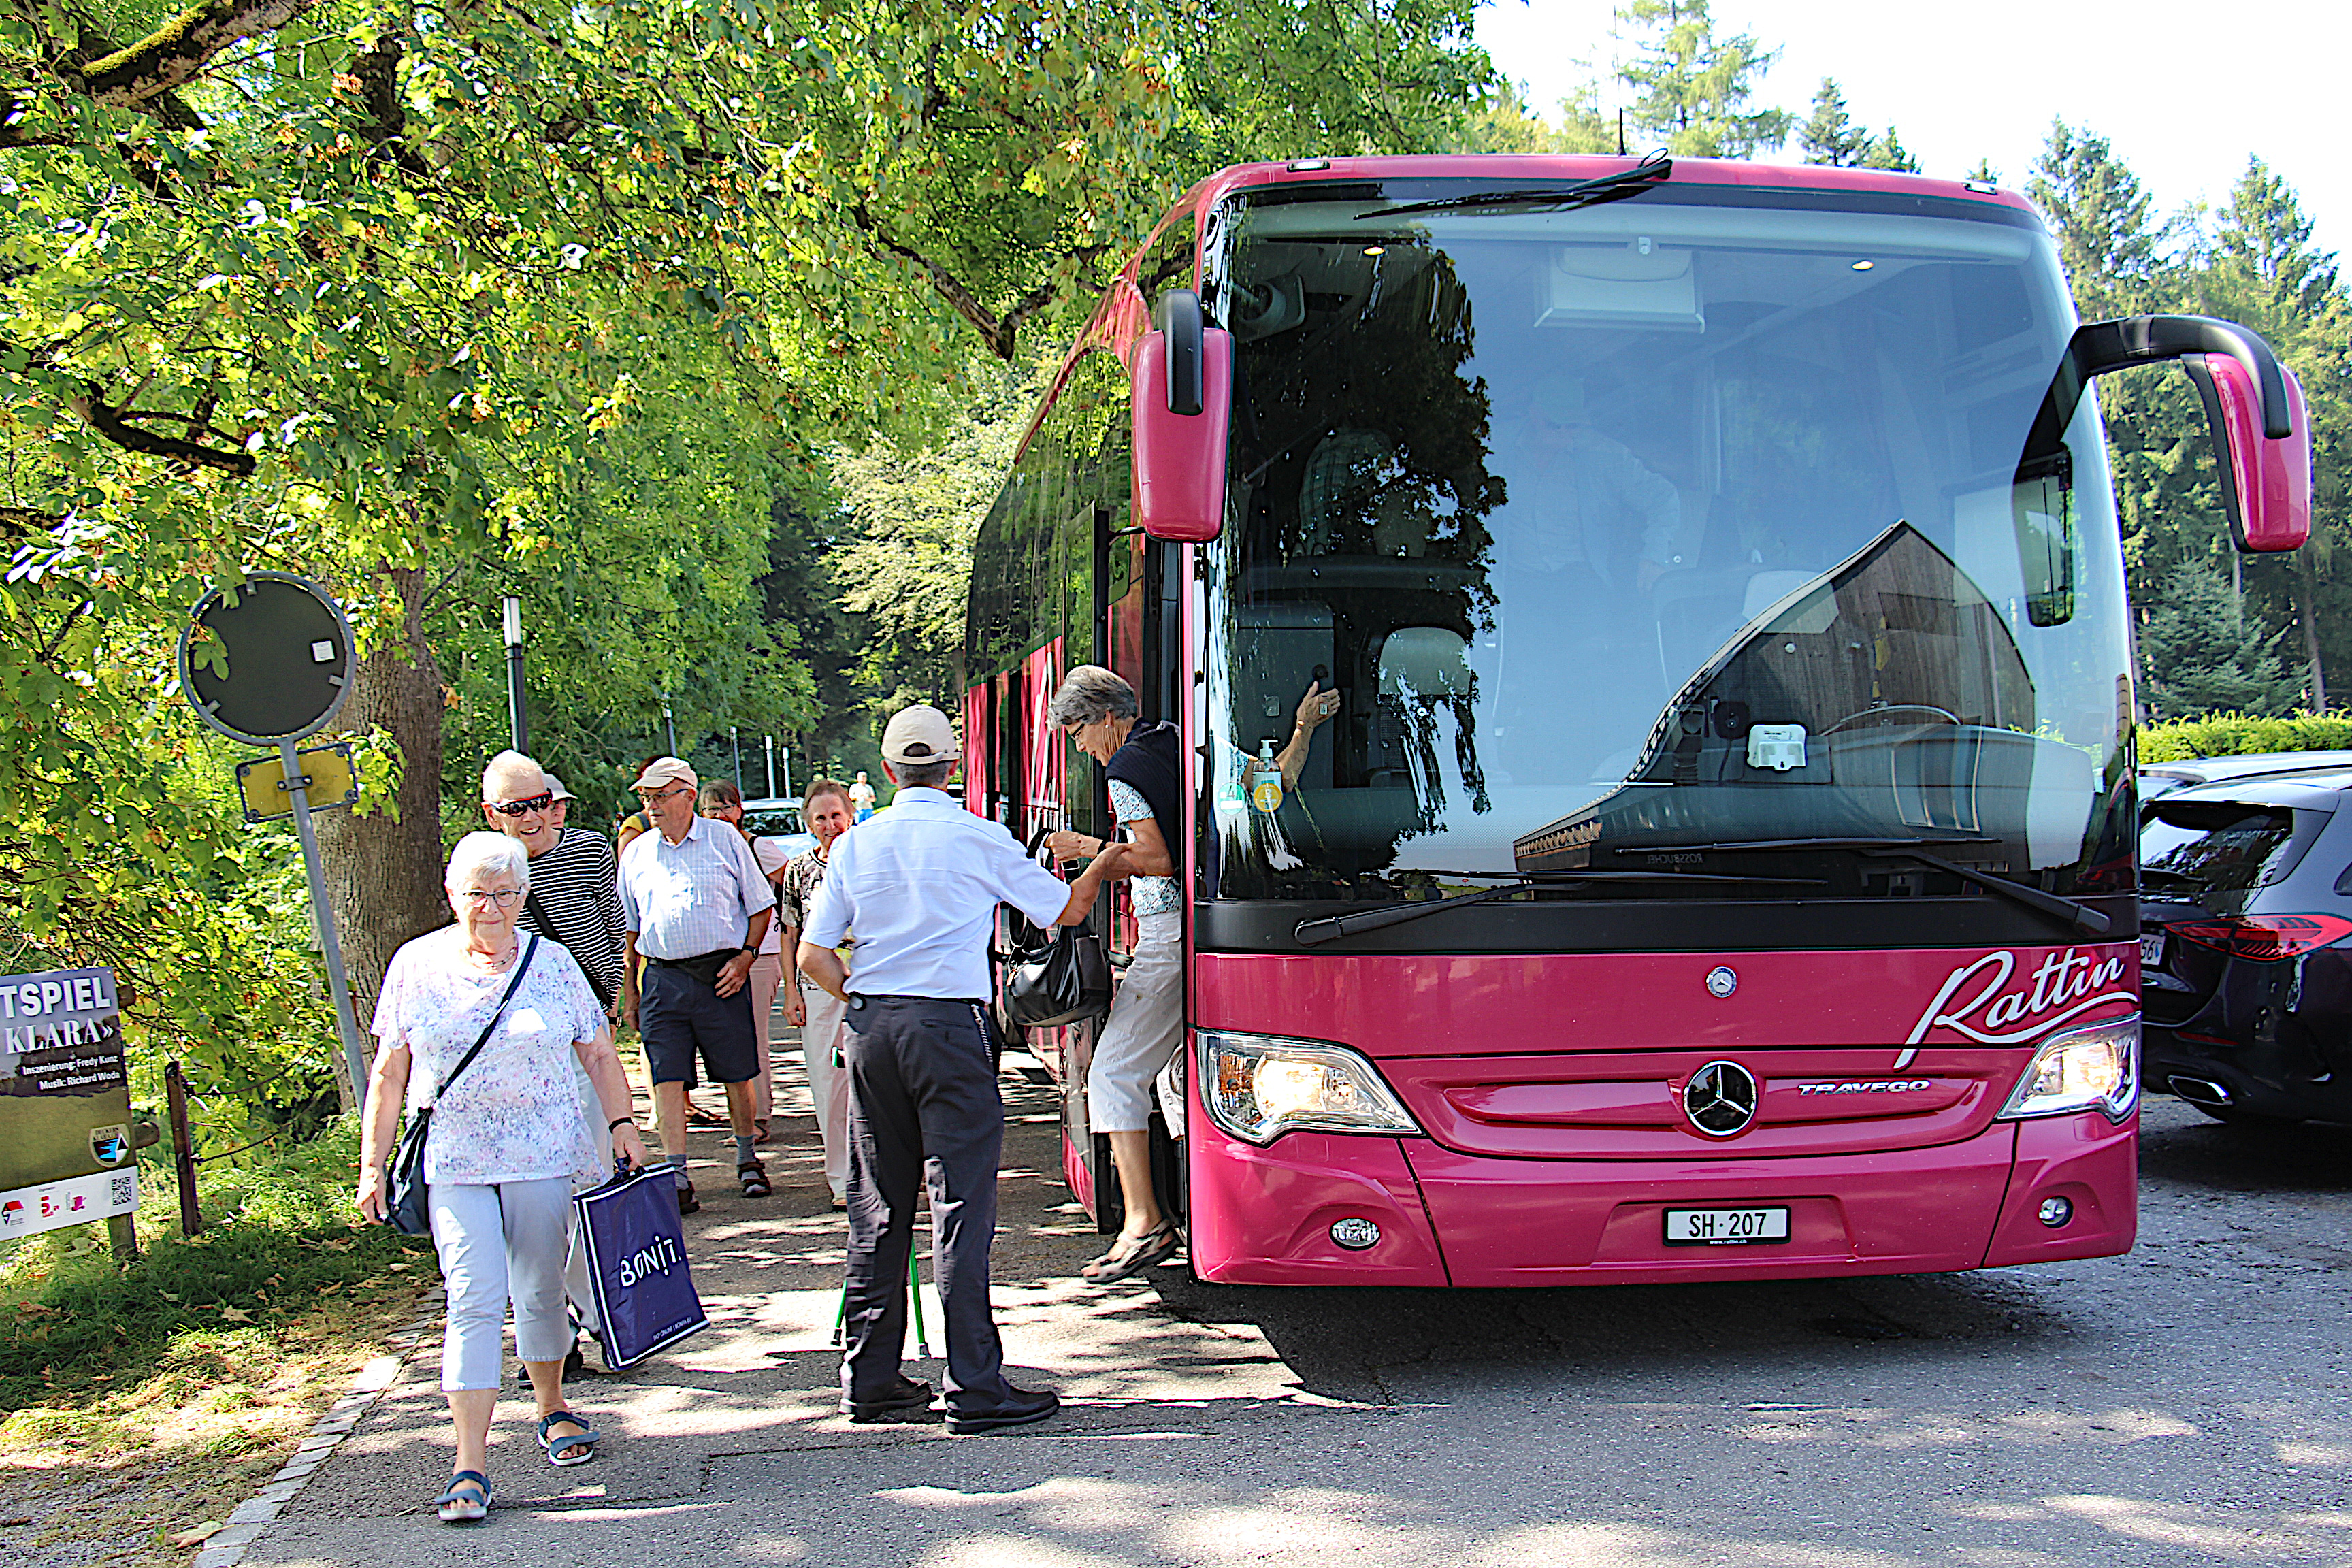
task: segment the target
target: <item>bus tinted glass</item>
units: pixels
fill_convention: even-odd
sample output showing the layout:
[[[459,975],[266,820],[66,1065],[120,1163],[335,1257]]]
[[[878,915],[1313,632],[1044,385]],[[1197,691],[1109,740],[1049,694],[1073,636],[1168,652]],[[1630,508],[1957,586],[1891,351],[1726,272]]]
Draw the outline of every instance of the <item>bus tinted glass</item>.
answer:
[[[2061,451],[2028,453],[2026,437],[2074,321],[2044,234],[2012,220],[1788,206],[1786,197],[1684,199],[1672,186],[1584,211],[1383,216],[1385,204],[1448,192],[1427,181],[1406,192],[1354,187],[1232,203],[1211,224],[1207,302],[1238,343],[1227,528],[1206,553],[1211,727],[1205,893],[1230,898],[1391,898],[1458,872],[1639,867],[1701,841],[1891,836],[1951,839],[1948,858],[2063,891],[2130,873],[2119,744],[2128,705],[2121,566],[2096,413],[2083,400]],[[1284,753],[1310,685],[1340,693],[1276,799],[1254,759]],[[1921,890],[1886,869],[1843,892]]]

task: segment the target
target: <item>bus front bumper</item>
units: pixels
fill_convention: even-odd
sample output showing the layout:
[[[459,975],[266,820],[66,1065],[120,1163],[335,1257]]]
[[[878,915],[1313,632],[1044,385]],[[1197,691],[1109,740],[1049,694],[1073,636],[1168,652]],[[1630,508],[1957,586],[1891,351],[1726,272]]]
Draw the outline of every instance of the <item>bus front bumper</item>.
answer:
[[[1508,1159],[1452,1152],[1427,1140],[1291,1133],[1263,1148],[1231,1140],[1199,1117],[1189,1151],[1191,1257],[1195,1273],[1214,1283],[1493,1287],[1675,1282],[1933,1272],[2116,1255],[2129,1250],[2136,1234],[2137,1116],[2113,1125],[2095,1113],[2001,1123],[1959,1143],[1863,1155],[1677,1162]],[[1741,1245],[1670,1244],[1664,1239],[1667,1207],[1786,1207],[1788,1240]],[[2045,1205],[2063,1198],[2064,1223],[2045,1223]]]

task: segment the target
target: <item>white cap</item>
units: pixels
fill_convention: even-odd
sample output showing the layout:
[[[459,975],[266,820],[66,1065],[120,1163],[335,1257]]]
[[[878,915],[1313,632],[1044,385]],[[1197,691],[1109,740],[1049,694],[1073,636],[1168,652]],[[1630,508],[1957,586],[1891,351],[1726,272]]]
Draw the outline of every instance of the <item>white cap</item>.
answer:
[[[932,706],[917,704],[900,710],[889,721],[881,742],[883,759],[896,765],[927,765],[959,758],[960,747],[949,717]]]

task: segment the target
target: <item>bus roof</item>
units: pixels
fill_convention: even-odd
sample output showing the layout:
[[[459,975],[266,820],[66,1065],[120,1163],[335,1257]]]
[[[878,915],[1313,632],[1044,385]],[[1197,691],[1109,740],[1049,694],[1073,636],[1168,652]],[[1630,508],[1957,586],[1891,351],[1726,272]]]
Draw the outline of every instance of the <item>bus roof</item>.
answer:
[[[1026,450],[1080,358],[1093,348],[1106,348],[1125,359],[1132,343],[1149,327],[1150,302],[1143,299],[1136,281],[1140,261],[1157,237],[1174,221],[1194,221],[1234,191],[1273,185],[1387,178],[1482,178],[1515,182],[1556,180],[1570,184],[1630,168],[1641,160],[1630,154],[1430,154],[1311,158],[1226,166],[1188,190],[1127,259],[1066,355],[1015,449],[1015,461]],[[1983,182],[1946,180],[1885,170],[1802,164],[1764,164],[1738,160],[1676,157],[1665,184],[1725,185],[1765,190],[1875,192],[1960,201],[2037,213],[2025,197]]]

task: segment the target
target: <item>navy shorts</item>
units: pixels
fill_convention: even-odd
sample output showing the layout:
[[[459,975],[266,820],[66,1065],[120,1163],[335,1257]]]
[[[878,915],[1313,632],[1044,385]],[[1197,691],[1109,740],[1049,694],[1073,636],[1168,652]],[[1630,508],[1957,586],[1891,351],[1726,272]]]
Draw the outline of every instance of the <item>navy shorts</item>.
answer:
[[[689,1089],[697,1086],[696,1059],[698,1052],[713,1082],[730,1084],[753,1079],[758,1073],[758,1044],[753,1024],[751,987],[748,983],[730,996],[719,997],[713,987],[682,970],[647,963],[641,993],[638,1026],[653,1083],[681,1082]]]

